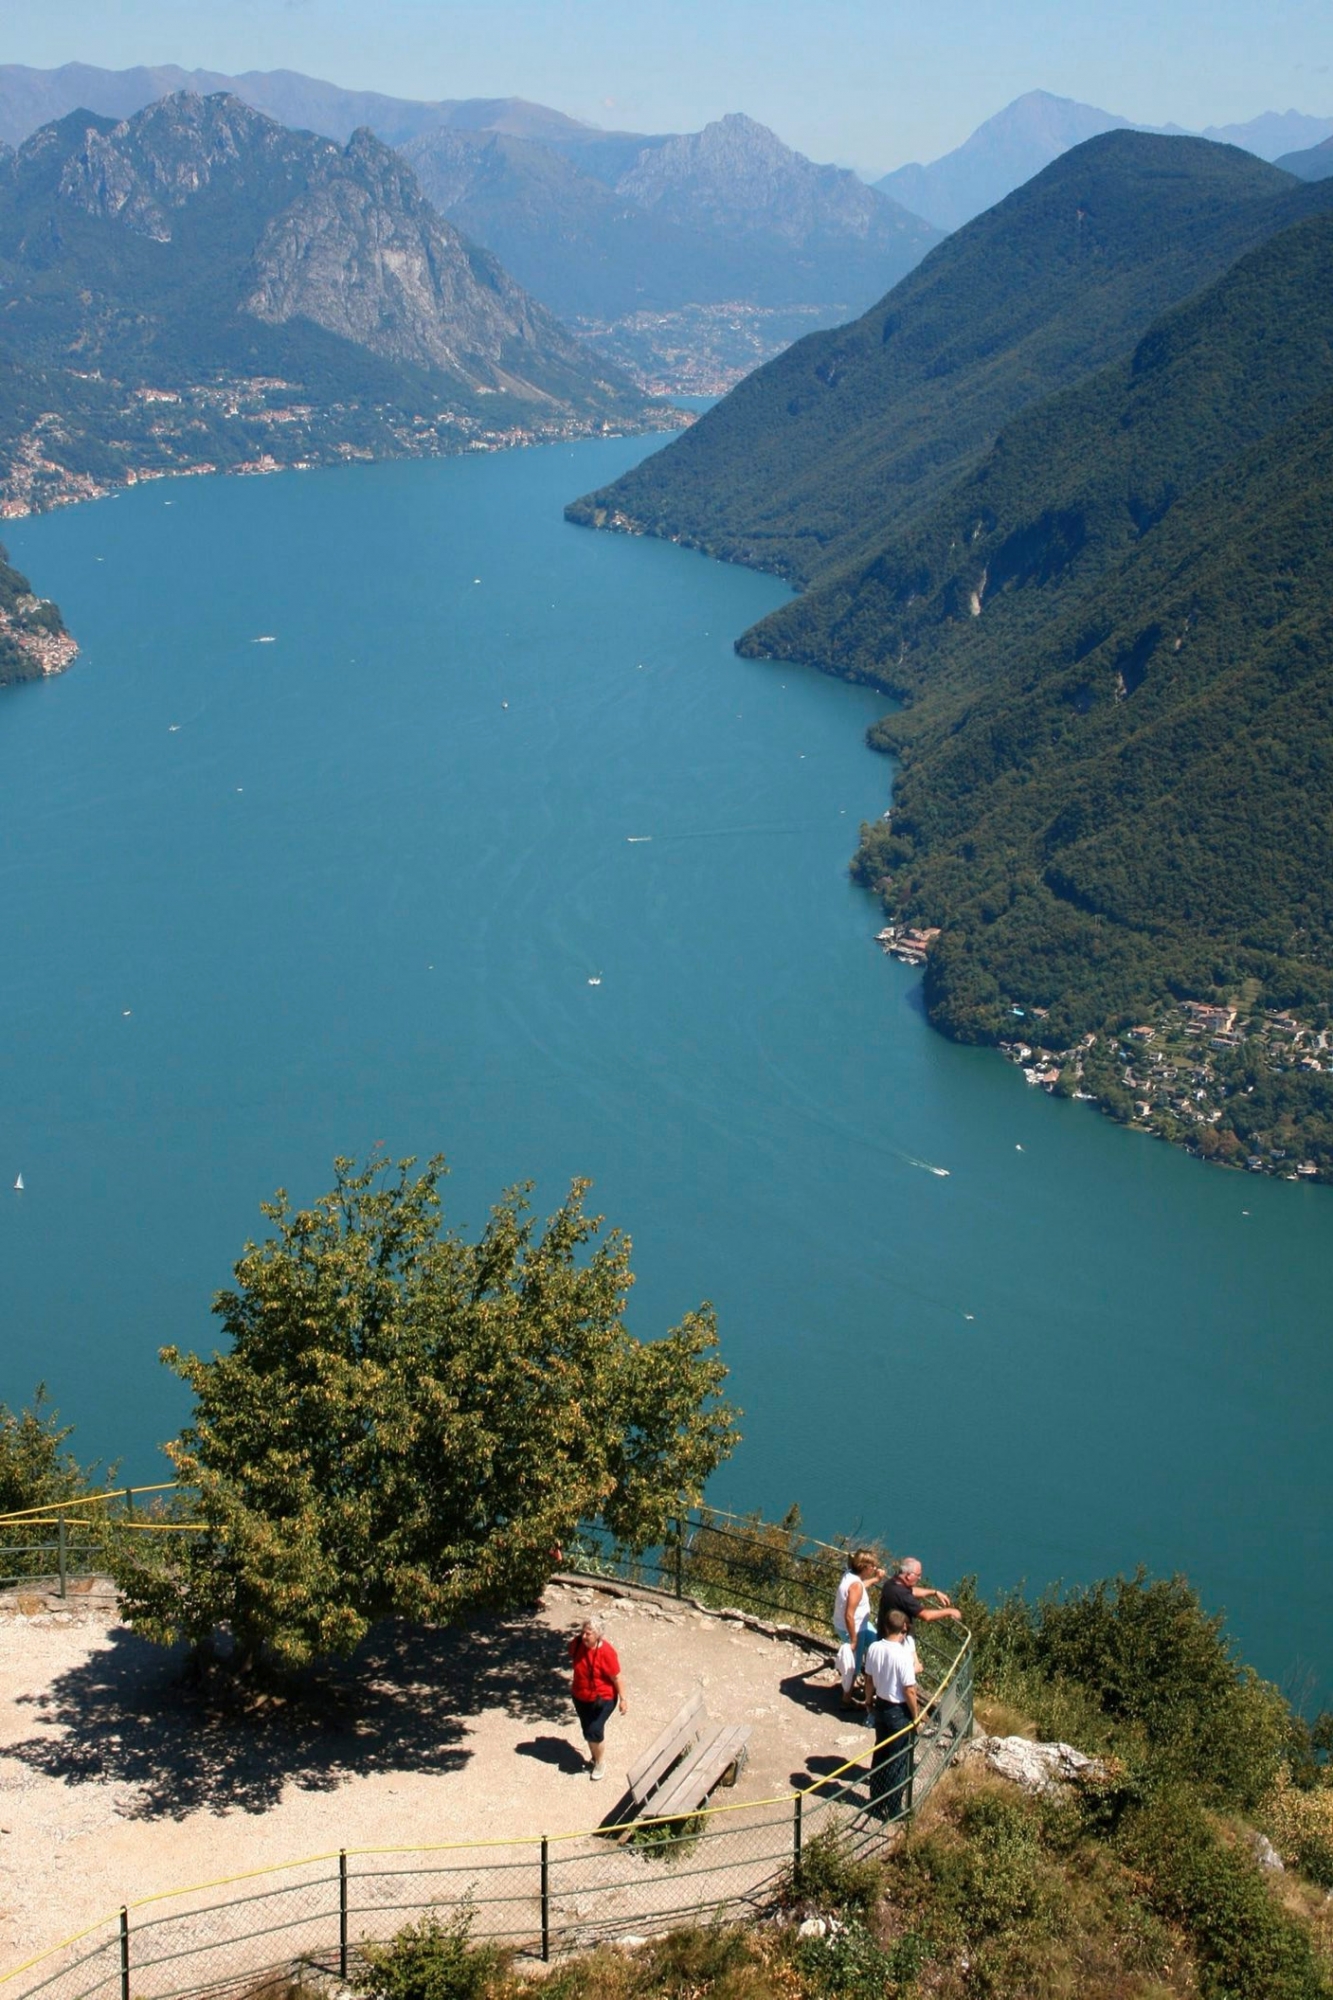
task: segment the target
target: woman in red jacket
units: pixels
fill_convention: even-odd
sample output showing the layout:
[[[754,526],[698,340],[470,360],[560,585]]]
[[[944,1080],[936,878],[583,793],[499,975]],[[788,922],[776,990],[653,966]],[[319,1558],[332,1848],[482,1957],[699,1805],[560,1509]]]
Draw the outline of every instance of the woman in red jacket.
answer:
[[[617,1653],[605,1638],[600,1621],[591,1618],[585,1621],[576,1637],[568,1645],[573,1669],[572,1693],[582,1732],[589,1751],[591,1780],[600,1781],[604,1775],[602,1767],[605,1724],[617,1706],[623,1715],[628,1710]]]

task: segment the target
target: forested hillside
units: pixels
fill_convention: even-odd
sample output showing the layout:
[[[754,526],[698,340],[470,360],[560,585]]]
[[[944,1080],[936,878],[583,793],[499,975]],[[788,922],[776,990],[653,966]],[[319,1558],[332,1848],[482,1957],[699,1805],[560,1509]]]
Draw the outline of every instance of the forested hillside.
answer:
[[[1085,1094],[1173,1139],[1272,1171],[1333,1177],[1333,902],[1333,617],[1326,583],[1333,557],[1333,181],[1301,185],[1227,148],[1120,133],[1091,141],[936,252],[873,316],[845,335],[846,376],[823,344],[827,399],[777,398],[778,363],[685,438],[574,515],[679,534],[785,570],[814,584],[739,641],[746,654],[805,661],[891,690],[906,704],[871,734],[902,759],[891,818],[864,829],[854,873],[881,894],[894,929],[910,928],[933,1022],[960,1039],[1007,1042],[1037,1082]],[[1126,338],[1145,299],[1180,284],[1175,300]],[[765,544],[749,534],[763,506],[755,468],[770,472]],[[893,376],[884,357],[900,342],[913,358]],[[980,413],[1019,403],[984,437]],[[809,379],[814,340],[786,364]],[[1096,236],[1070,250],[1069,222]]]
[[[937,498],[1021,409],[1130,350],[1158,315],[1219,275],[1243,252],[1333,197],[1321,184],[1305,186],[1237,149],[1121,131],[1081,145],[937,248],[874,309],[846,329],[812,335],[747,379],[680,439],[607,488],[573,504],[568,513],[576,521],[668,536],[717,556],[776,571],[803,586],[847,562],[876,554],[893,525]]]
[[[887,538],[870,563],[850,565],[769,616],[740,642],[746,655],[801,659],[880,683],[916,701],[909,728],[916,730],[944,692],[992,679],[1050,618],[1053,599],[1063,606],[1143,537],[1187,491],[1333,385],[1333,214],[1333,209],[1280,233],[1240,260],[1222,279],[1156,323],[1128,357],[1027,411],[1004,429],[973,470]]]
[[[1299,1157],[1333,1173],[1333,1087],[1315,1041],[1333,1006],[1333,614],[1326,583],[1333,552],[1333,217],[1290,229],[1148,335],[1132,359],[1024,417],[938,512],[930,535],[883,557],[853,603],[859,645],[878,632],[876,674],[914,697],[872,734],[903,757],[891,820],[864,830],[855,871],[899,918],[943,928],[929,958],[925,993],[933,1021],[963,1040],[995,1040],[1014,1033],[1014,1011],[1042,1010],[1041,1040],[1093,1094],[1128,1116],[1138,1095],[1165,1134],[1274,1165]],[[1104,1041],[1078,1054],[1080,1040],[1160,1018],[1183,999],[1239,1009],[1235,1029],[1181,1090],[1174,1062],[1159,1100],[1142,1074],[1126,1083]],[[1286,1021],[1280,1062],[1266,1027],[1275,1014]]]

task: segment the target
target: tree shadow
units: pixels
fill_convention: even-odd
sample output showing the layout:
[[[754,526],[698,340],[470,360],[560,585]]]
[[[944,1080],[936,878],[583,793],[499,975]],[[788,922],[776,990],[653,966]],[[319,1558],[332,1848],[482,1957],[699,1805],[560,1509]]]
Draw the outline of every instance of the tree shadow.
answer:
[[[58,1676],[45,1692],[20,1698],[39,1711],[39,1733],[6,1748],[5,1755],[65,1784],[116,1783],[135,1787],[139,1795],[120,1809],[130,1819],[183,1818],[197,1810],[264,1812],[277,1804],[286,1785],[329,1793],[355,1776],[403,1771],[443,1774],[462,1768],[470,1756],[468,1721],[496,1709],[518,1720],[546,1724],[568,1719],[566,1638],[528,1613],[480,1621],[466,1630],[385,1625],[372,1632],[352,1660],[308,1682],[288,1698],[244,1708],[188,1684],[183,1652],[157,1649],[124,1627],[112,1630],[109,1645]]]

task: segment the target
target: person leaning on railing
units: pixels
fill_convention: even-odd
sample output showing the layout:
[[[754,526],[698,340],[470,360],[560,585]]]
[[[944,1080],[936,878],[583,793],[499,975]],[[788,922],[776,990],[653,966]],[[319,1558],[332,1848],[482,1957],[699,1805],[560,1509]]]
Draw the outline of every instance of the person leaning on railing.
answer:
[[[922,1565],[916,1557],[905,1557],[897,1564],[894,1572],[881,1586],[878,1614],[878,1630],[881,1637],[886,1633],[889,1614],[895,1610],[901,1611],[911,1627],[919,1619],[925,1622],[961,1619],[961,1614],[946,1592],[921,1584]],[[928,1598],[936,1599],[934,1607],[928,1609],[923,1601]]]

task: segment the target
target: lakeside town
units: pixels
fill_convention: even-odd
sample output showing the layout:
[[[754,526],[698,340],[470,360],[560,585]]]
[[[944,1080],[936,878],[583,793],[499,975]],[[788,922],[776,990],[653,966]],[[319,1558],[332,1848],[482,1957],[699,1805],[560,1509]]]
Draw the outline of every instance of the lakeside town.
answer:
[[[69,417],[50,412],[37,416],[14,444],[0,473],[0,520],[16,520],[64,505],[103,497],[112,490],[162,478],[200,476],[224,472],[250,475],[391,457],[432,457],[623,434],[637,425],[588,416],[550,415],[519,424],[487,423],[475,411],[446,407],[428,416],[407,414],[384,405],[307,402],[296,385],[273,376],[227,377],[178,387],[140,386],[126,393],[113,412],[118,435],[98,457],[97,474],[64,462],[80,457]],[[122,387],[94,373],[79,379],[118,397]],[[689,412],[671,411],[671,426],[682,426],[693,420]],[[655,412],[654,427],[668,420]]]
[[[1051,1094],[1096,1104],[1121,1123],[1182,1145],[1198,1157],[1290,1180],[1333,1180],[1333,1164],[1308,1155],[1297,1121],[1277,1115],[1268,1130],[1233,1131],[1236,1097],[1252,1098],[1263,1077],[1280,1084],[1284,1076],[1333,1074],[1333,1033],[1282,1009],[1263,1008],[1249,989],[1225,1003],[1182,998],[1153,1019],[1115,1032],[1088,1033],[1074,1047],[1053,1047],[1041,1039],[1047,1008],[1010,1006],[1016,1033],[999,1041],[1000,1052],[1021,1069],[1028,1084]],[[883,951],[903,963],[923,968],[940,929],[890,924],[875,936]]]

